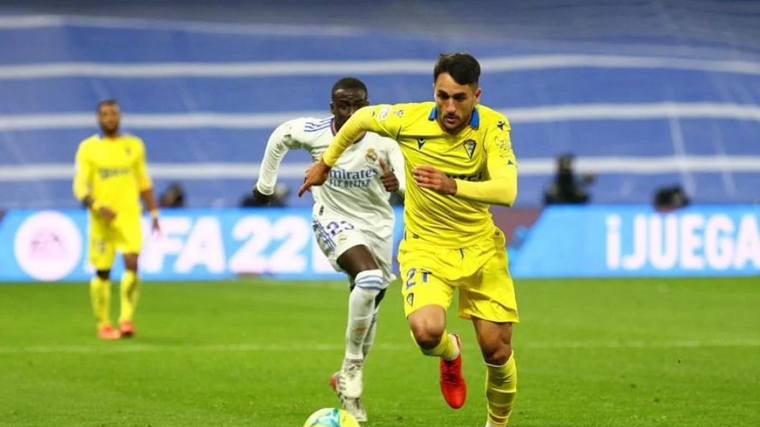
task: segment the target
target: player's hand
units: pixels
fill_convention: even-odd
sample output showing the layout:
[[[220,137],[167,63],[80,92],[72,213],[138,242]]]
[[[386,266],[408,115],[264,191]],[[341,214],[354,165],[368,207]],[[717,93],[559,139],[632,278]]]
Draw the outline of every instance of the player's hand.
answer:
[[[152,221],[152,232],[157,235],[160,235],[161,233],[160,223],[158,218],[153,218]]]
[[[384,159],[379,157],[379,164],[381,168],[382,173],[381,178],[381,182],[383,183],[385,190],[392,193],[399,190],[400,185],[398,180],[396,176],[388,167]]]
[[[253,198],[255,202],[256,205],[265,206],[269,206],[271,202],[272,196],[273,195],[266,195],[260,192],[256,186],[255,185],[252,191],[253,193]]]
[[[432,190],[440,194],[451,196],[455,195],[457,191],[457,185],[455,180],[447,176],[442,172],[430,166],[423,165],[415,168],[413,174],[415,180],[420,187]]]
[[[327,180],[330,169],[330,167],[321,160],[319,160],[311,164],[306,171],[303,185],[299,188],[298,197],[300,197],[313,186],[317,185],[318,186],[324,184]]]
[[[107,207],[103,206],[104,207],[100,207],[99,212],[102,218],[106,220],[106,222],[111,222],[116,216],[116,212],[115,212]]]

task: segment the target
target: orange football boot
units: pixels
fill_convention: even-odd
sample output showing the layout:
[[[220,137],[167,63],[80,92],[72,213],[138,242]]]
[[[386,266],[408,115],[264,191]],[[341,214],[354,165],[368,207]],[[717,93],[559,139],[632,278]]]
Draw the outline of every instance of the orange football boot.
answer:
[[[460,337],[456,334],[452,334],[457,343],[459,350],[459,354],[455,360],[447,361],[441,358],[440,363],[440,387],[445,400],[449,406],[455,409],[461,408],[465,404],[467,390],[466,383],[462,371],[462,346]]]
[[[117,340],[121,338],[121,332],[109,325],[108,326],[104,326],[99,329],[97,333],[98,338],[105,340]]]
[[[120,323],[120,332],[122,337],[129,338],[135,335],[135,329],[133,323],[130,321],[124,321]]]

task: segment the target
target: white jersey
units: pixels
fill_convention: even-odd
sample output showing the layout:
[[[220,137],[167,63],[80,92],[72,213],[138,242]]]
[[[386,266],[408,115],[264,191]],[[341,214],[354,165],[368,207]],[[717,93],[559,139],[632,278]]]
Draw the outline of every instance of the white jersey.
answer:
[[[379,158],[384,159],[389,168],[394,171],[400,186],[399,191],[403,193],[405,188],[404,159],[397,142],[391,139],[369,132],[345,152],[331,170],[328,180],[321,186],[312,187],[312,193],[315,201],[314,213],[350,219],[355,224],[370,228],[393,227],[394,215],[392,207],[389,201],[390,193],[385,190],[380,178],[382,174]],[[273,193],[280,164],[288,150],[300,148],[307,150],[316,162],[334,139],[333,117],[323,119],[311,118],[300,118],[286,122],[275,129],[268,141],[256,186],[262,194],[269,195]]]

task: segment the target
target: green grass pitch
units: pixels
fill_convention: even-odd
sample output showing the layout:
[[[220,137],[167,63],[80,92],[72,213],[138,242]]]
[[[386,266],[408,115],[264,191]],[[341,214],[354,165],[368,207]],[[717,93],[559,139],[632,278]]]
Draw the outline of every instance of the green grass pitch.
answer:
[[[312,410],[339,405],[328,385],[329,376],[340,366],[343,348],[347,291],[341,282],[298,282],[254,281],[144,284],[136,321],[137,336],[129,341],[103,342],[96,340],[86,284],[0,284],[0,426],[191,426],[300,427]],[[760,277],[741,279],[679,279],[518,281],[516,285],[522,323],[516,327],[514,340],[519,374],[518,395],[512,421],[514,427],[604,426],[609,427],[640,426],[760,426]],[[468,403],[459,411],[446,407],[437,385],[437,360],[423,357],[412,343],[403,315],[398,282],[394,284],[385,300],[375,349],[365,367],[365,399],[372,427],[483,427],[485,423],[484,370],[470,324],[450,315],[449,330],[461,333],[464,341],[464,368],[469,387]],[[114,318],[118,307],[118,289],[113,288]]]

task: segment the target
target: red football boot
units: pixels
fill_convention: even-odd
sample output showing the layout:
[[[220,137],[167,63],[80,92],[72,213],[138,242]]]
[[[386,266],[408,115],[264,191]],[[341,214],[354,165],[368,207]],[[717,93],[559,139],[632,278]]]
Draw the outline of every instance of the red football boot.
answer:
[[[459,348],[459,355],[452,361],[445,361],[442,357],[440,361],[440,385],[443,396],[449,406],[455,409],[461,408],[465,404],[467,390],[465,380],[462,373],[462,347],[460,338],[457,334],[452,334]]]
[[[99,329],[97,333],[98,338],[105,340],[118,340],[122,337],[120,331],[116,329],[109,325],[108,326],[104,326]]]
[[[130,337],[134,336],[135,332],[134,324],[130,321],[124,321],[120,323],[120,332],[122,337],[130,338]]]

